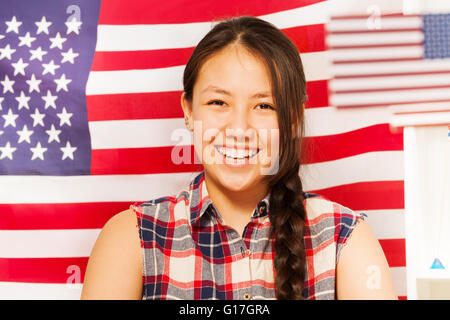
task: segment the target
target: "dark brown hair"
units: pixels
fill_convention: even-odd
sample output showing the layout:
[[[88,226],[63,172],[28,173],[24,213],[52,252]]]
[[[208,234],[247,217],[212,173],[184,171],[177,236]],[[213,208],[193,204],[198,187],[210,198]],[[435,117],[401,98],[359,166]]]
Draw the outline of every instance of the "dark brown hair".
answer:
[[[275,250],[274,265],[276,273],[275,282],[277,299],[303,299],[304,284],[306,269],[306,258],[303,237],[304,223],[306,214],[303,202],[303,188],[299,175],[301,148],[301,142],[304,134],[303,115],[303,105],[306,100],[306,82],[300,56],[296,47],[286,35],[272,24],[256,17],[243,16],[219,22],[213,27],[197,45],[185,68],[183,80],[185,96],[188,101],[192,102],[194,84],[203,63],[215,53],[231,44],[240,44],[250,52],[258,56],[265,64],[270,72],[273,96],[276,104],[280,134],[279,167],[275,174],[265,176],[270,192],[270,209],[271,235],[275,241]]]

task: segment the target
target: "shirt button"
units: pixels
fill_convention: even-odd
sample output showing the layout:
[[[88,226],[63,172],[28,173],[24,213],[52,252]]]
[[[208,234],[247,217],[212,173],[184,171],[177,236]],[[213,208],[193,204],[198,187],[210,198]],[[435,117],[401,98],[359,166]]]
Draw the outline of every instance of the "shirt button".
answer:
[[[246,300],[250,300],[251,299],[251,295],[249,293],[245,293],[243,296],[244,299]]]
[[[263,214],[264,210],[264,206],[260,206],[259,210],[259,214]]]

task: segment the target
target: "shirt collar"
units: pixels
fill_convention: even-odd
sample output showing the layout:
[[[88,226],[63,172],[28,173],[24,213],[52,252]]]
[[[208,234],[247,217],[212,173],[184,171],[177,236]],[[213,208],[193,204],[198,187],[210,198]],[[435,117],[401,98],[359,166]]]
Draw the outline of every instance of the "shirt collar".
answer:
[[[205,182],[204,171],[200,171],[192,180],[189,187],[190,193],[190,224],[193,225],[198,223],[203,215],[208,211],[209,207],[214,206],[211,199],[209,197]],[[270,190],[265,197],[259,202],[254,211],[251,218],[259,218],[269,214],[269,206]]]

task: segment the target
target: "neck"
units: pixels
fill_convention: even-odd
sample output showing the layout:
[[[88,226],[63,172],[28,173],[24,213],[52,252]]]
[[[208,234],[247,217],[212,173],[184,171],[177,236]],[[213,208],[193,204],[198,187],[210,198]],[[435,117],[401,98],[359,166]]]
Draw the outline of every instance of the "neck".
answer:
[[[268,189],[268,185],[260,182],[245,190],[234,191],[222,188],[211,178],[205,173],[205,181],[208,192],[208,194],[214,205],[218,210],[221,216],[225,221],[226,224],[238,230],[242,230],[249,221],[250,223],[250,218],[258,203],[267,195]]]

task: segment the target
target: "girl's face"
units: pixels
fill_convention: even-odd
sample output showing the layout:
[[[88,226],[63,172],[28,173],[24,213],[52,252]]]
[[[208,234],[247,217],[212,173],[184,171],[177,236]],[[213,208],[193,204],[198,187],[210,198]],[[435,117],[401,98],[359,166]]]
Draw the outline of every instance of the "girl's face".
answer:
[[[261,187],[261,181],[264,175],[273,174],[273,168],[278,168],[278,123],[276,107],[272,92],[269,72],[264,63],[240,45],[230,45],[214,55],[203,64],[199,72],[193,91],[192,106],[182,97],[182,104],[185,114],[193,124],[195,150],[204,167],[206,175],[223,188],[233,191],[243,191],[250,188]]]

